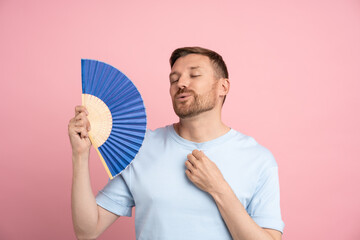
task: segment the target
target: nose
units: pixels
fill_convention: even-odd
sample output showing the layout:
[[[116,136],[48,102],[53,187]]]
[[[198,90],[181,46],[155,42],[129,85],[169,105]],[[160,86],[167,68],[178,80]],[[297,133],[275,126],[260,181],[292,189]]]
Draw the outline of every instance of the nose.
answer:
[[[181,76],[178,81],[177,84],[178,88],[182,89],[188,87],[189,85],[189,78],[185,76]]]

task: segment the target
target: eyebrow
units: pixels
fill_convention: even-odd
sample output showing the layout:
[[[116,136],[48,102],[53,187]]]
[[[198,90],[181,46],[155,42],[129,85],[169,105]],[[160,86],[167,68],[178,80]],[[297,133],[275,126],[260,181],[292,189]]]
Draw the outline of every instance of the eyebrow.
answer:
[[[189,67],[190,70],[194,70],[200,68],[200,66],[193,66]],[[169,77],[170,77],[177,74],[179,75],[179,73],[175,71],[173,73],[172,71],[169,75]]]
[[[191,69],[191,70],[200,68],[200,66],[194,66],[189,68]]]

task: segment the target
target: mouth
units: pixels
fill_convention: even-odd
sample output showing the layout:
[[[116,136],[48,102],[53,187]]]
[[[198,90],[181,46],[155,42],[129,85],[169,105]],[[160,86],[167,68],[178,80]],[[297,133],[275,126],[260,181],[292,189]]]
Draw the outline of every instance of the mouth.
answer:
[[[190,93],[181,93],[183,94],[179,94],[176,98],[176,100],[180,100],[181,101],[186,100],[192,96]]]

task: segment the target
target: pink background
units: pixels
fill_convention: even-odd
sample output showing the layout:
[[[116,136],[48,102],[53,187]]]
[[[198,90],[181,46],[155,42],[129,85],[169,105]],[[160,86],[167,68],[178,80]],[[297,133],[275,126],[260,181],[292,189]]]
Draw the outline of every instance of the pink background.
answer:
[[[0,239],[74,239],[70,207],[70,197],[72,170],[71,150],[67,133],[68,122],[74,113],[74,106],[81,103],[81,58],[93,58],[109,63],[124,71],[136,84],[143,96],[148,111],[148,128],[153,129],[177,121],[168,92],[169,55],[176,47],[201,45],[219,52],[227,63],[230,75],[231,89],[223,110],[223,120],[233,128],[253,137],[272,151],[279,165],[281,193],[281,206],[285,227],[284,239],[360,239],[359,142],[360,124],[360,2],[355,0],[293,1],[166,1],[36,1],[20,1],[0,0],[1,139],[0,182]],[[99,239],[135,239],[134,218],[121,218]],[[93,149],[90,164],[94,194],[106,184],[108,177]]]

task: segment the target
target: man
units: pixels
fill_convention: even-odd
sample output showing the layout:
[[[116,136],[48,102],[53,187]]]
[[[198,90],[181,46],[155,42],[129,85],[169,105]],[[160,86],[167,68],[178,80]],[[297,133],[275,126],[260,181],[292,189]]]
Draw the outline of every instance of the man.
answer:
[[[90,143],[87,133],[91,128],[86,116],[88,111],[82,106],[76,106],[75,117],[69,122],[69,134],[73,152],[72,214],[75,233],[79,239],[95,239],[120,216],[131,216],[131,209],[136,205],[135,223],[137,239],[214,239],[218,240],[229,239],[259,239],[280,240],[284,225],[280,213],[278,171],[277,165],[270,151],[258,144],[254,139],[226,126],[221,120],[221,109],[229,89],[228,73],[222,57],[213,51],[198,47],[175,49],[170,59],[171,68],[170,79],[170,93],[175,113],[179,116],[179,122],[153,131],[148,130],[141,148],[133,162],[118,176],[109,182],[95,198],[92,192],[88,167]]]

